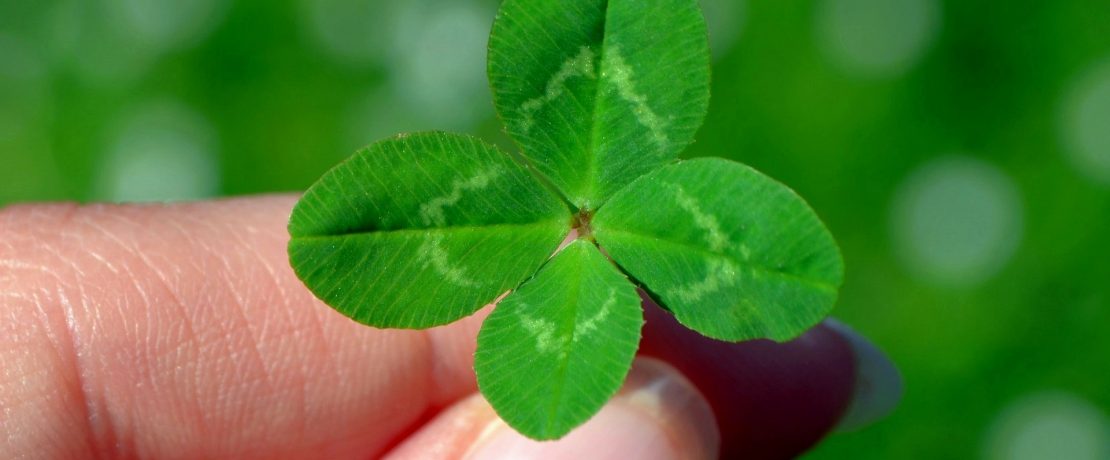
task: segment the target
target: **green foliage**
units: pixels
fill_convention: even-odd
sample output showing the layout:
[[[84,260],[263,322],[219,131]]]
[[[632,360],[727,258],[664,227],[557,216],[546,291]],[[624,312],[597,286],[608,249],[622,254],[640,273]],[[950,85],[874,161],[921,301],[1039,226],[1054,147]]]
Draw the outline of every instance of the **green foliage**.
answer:
[[[475,365],[479,386],[486,398],[506,422],[520,431],[541,439],[558,438],[587,419],[619,389],[630,366],[639,342],[642,319],[640,299],[633,285],[590,243],[578,240],[556,255],[529,281],[503,300],[485,321],[479,334]]]
[[[618,264],[647,287],[686,326],[717,339],[735,341],[764,337],[785,341],[818,322],[832,309],[842,277],[842,262],[834,240],[804,201],[789,189],[747,166],[721,159],[705,158],[665,166],[636,180],[613,197],[592,221],[596,238]]]
[[[676,157],[690,143],[705,114],[709,96],[709,54],[704,20],[694,0],[565,0],[553,1],[507,0],[500,9],[490,37],[489,77],[497,109],[506,123],[507,132],[517,141],[526,157],[563,192],[576,207],[598,209],[605,199],[635,178]]]
[[[289,252],[294,270],[315,295],[352,319],[377,327],[424,328],[449,323],[470,314],[500,294],[524,281],[545,261],[565,235],[568,219],[566,207],[509,157],[469,137],[437,133],[398,136],[363,149],[321,178],[298,203],[291,216]]]
[[[522,151],[521,163],[469,137],[436,133],[402,136],[371,145],[324,176],[308,190],[291,215],[289,255],[296,273],[317,296],[352,319],[377,327],[423,328],[450,323],[511,291],[481,327],[475,367],[481,390],[506,423],[536,439],[558,439],[598,411],[622,383],[637,347],[642,318],[635,286],[594,245],[598,244],[682,323],[707,336],[726,340],[791,339],[821,319],[832,308],[843,273],[835,242],[811,209],[788,188],[742,165],[719,159],[673,162],[700,125],[708,100],[709,71],[705,27],[695,0],[611,0],[538,2],[509,0],[502,5],[491,35],[489,71],[497,107]],[[574,226],[580,239],[543,264]]]

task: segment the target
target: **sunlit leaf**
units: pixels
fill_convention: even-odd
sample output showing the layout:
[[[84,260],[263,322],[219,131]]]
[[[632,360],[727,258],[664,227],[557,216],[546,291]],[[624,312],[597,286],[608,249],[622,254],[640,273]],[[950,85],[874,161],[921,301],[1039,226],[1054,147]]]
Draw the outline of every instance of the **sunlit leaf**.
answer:
[[[696,0],[505,0],[498,14],[490,38],[488,71],[496,105],[510,135],[519,143],[525,156],[577,206],[596,210],[610,195],[639,176],[676,157],[692,139],[705,114],[709,95],[709,57],[705,25]]]
[[[436,133],[425,133],[397,137],[369,146],[326,174],[306,192],[291,214],[289,252],[291,263],[298,276],[319,298],[354,320],[378,327],[423,328],[444,324],[470,314],[526,279],[548,258],[568,231],[570,215],[565,205],[506,155],[469,137]]]
[[[620,387],[629,369],[639,342],[642,319],[641,303],[633,285],[592,244],[579,240],[567,247],[542,268],[536,276],[501,302],[483,324],[479,335],[475,367],[481,391],[503,420],[522,433],[537,439],[559,438],[594,415]]]
[[[637,282],[683,323],[709,337],[733,341],[765,337],[782,341],[796,336],[825,316],[834,304],[843,272],[839,252],[829,233],[808,205],[789,189],[743,165],[717,159],[674,162],[701,124],[709,98],[709,58],[705,24],[695,0],[504,0],[490,36],[488,71],[497,109],[521,151],[518,162],[472,138],[435,133],[402,136],[372,145],[324,176],[300,200],[290,221],[290,259],[297,274],[318,297],[355,320],[379,327],[424,328],[445,324],[468,314],[510,290],[480,329],[474,367],[481,392],[504,421],[531,439],[558,439],[591,418],[620,389],[638,347],[643,319]],[[551,252],[574,225],[580,238],[552,257]]]
[[[793,338],[822,319],[834,305],[842,278],[842,260],[834,240],[811,208],[789,188],[744,165],[720,159],[707,158],[686,161],[664,167],[637,180],[617,194],[598,213],[592,223],[597,240],[615,261],[649,290],[683,324],[707,336],[732,341],[766,337],[780,341]]]

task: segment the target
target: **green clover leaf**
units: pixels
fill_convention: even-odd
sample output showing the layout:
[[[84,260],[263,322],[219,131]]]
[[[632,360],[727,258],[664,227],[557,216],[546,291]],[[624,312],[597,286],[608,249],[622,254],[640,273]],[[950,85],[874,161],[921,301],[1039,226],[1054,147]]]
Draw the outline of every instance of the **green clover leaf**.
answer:
[[[597,240],[623,269],[640,282],[686,326],[709,337],[730,341],[767,338],[787,341],[820,321],[834,305],[842,276],[842,260],[833,238],[804,201],[785,186],[742,164],[716,158],[702,158],[670,164],[643,176],[619,192],[596,216],[592,223]]]
[[[422,133],[385,140],[362,150],[326,174],[306,192],[293,211],[288,228],[292,237],[288,248],[293,269],[317,297],[357,321],[382,328],[424,328],[446,324],[466,316],[531,276],[565,237],[569,211],[557,197],[542,187],[525,169],[500,152],[469,137],[437,133]]]
[[[468,136],[439,133],[403,135],[373,144],[328,172],[305,193],[290,217],[289,257],[296,274],[318,298],[356,321],[379,328],[429,328],[467,316],[509,291],[481,326],[474,363],[480,390],[501,417],[521,433],[536,439],[557,439],[593,416],[620,387],[636,354],[643,318],[637,288],[643,289],[686,326],[714,339],[736,341],[760,338],[787,341],[820,321],[833,308],[843,273],[841,256],[833,238],[810,207],[789,188],[739,163],[713,158],[676,161],[704,118],[709,96],[709,55],[704,22],[695,0],[506,0],[499,10],[490,39],[489,76],[497,109],[522,154],[515,158]],[[578,239],[552,255],[571,230],[577,230]]]
[[[641,175],[674,158],[689,144],[704,118],[709,98],[709,54],[705,21],[695,0],[574,0],[546,1],[508,0],[503,3],[491,31],[488,70],[496,108],[505,121],[508,133],[518,142],[524,156],[562,191],[569,201],[578,208],[598,209],[608,197]]]
[[[508,424],[537,439],[556,439],[588,419],[619,389],[631,364],[639,342],[643,315],[637,290],[592,244],[579,239],[553,257],[531,280],[501,302],[484,322],[479,334],[475,365],[479,387],[486,398]]]

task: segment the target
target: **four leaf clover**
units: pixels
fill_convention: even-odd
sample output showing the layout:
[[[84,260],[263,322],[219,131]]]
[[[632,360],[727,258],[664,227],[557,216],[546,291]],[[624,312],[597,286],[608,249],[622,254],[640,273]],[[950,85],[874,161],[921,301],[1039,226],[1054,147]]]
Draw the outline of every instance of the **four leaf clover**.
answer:
[[[643,319],[638,286],[689,328],[719,340],[791,339],[821,320],[834,305],[842,276],[842,260],[833,238],[809,206],[789,188],[742,164],[715,158],[676,161],[702,122],[709,99],[709,56],[705,24],[695,0],[505,0],[497,15],[489,43],[489,77],[497,110],[522,152],[514,157],[471,137],[437,132],[402,135],[368,146],[326,174],[304,194],[290,218],[289,258],[296,273],[320,299],[356,321],[379,328],[426,328],[446,324],[471,314],[509,291],[482,325],[474,364],[480,390],[500,416],[521,433],[537,439],[557,439],[593,416],[622,385],[638,346]],[[579,237],[552,257],[572,228]]]

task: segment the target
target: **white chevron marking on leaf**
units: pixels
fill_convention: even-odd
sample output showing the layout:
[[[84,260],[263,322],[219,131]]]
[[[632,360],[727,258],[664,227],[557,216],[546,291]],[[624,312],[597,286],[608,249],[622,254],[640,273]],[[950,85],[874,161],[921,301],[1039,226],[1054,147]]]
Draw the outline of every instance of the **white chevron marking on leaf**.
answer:
[[[708,264],[707,272],[705,276],[702,280],[671,290],[671,294],[688,304],[691,304],[700,300],[705,296],[721,290],[729,286],[734,283],[736,274],[735,268],[728,262],[724,260],[711,260]]]
[[[470,287],[478,285],[478,283],[467,277],[464,270],[452,266],[448,260],[448,254],[441,246],[443,237],[440,235],[428,235],[418,249],[418,253],[424,262],[423,267],[428,268],[429,266],[449,282],[456,285],[466,287]]]
[[[631,67],[624,60],[617,45],[609,45],[605,52],[606,69],[603,73],[603,78],[610,78],[620,97],[632,105],[632,111],[638,122],[649,130],[654,141],[662,148],[668,144],[669,140],[665,132],[667,121],[654,112],[647,103],[647,97],[636,91],[633,79],[634,73]]]
[[[447,194],[433,199],[421,205],[419,211],[422,221],[424,225],[439,227],[446,225],[445,209],[457,203],[462,197],[464,192],[470,192],[480,190],[489,186],[491,182],[504,173],[499,167],[482,172],[473,177],[466,179],[458,179],[453,182],[451,191]]]
[[[521,127],[524,132],[528,132],[534,124],[533,114],[545,105],[555,100],[564,93],[566,82],[573,77],[582,77],[590,79],[596,78],[594,67],[595,53],[584,45],[576,56],[564,62],[560,69],[555,73],[546,85],[544,94],[523,103],[520,109],[523,116]]]

